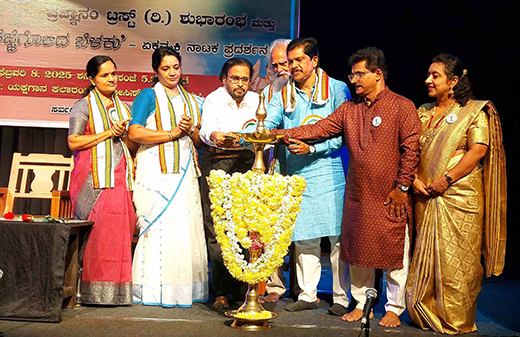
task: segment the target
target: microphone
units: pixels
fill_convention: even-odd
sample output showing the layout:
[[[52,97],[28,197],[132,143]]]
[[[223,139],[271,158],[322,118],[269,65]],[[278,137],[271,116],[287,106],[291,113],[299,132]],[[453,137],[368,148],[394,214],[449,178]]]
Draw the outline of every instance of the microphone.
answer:
[[[365,292],[367,298],[364,307],[363,312],[363,316],[361,320],[361,329],[369,328],[370,325],[369,320],[369,316],[375,300],[377,296],[377,292],[376,289],[372,288],[368,288]]]

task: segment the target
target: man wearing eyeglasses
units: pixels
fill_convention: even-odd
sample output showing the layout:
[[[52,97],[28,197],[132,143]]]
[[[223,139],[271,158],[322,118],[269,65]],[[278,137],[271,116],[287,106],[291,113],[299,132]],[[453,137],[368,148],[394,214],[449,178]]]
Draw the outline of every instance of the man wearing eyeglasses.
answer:
[[[307,188],[303,195],[300,212],[297,218],[292,239],[295,245],[296,277],[300,291],[297,301],[286,306],[286,311],[297,311],[318,308],[317,288],[321,275],[321,237],[329,238],[331,249],[330,255],[333,280],[333,306],[328,310],[333,315],[344,315],[350,303],[347,296],[349,289],[349,282],[345,264],[340,261],[339,256],[340,251],[339,238],[343,207],[345,178],[340,150],[344,145],[341,136],[332,139],[311,145],[295,140],[289,148],[278,156],[281,162],[280,168],[283,174],[298,174],[306,178]],[[346,100],[350,98],[350,93],[345,83],[329,77],[319,66],[319,55],[317,41],[313,38],[297,38],[289,43],[287,50],[288,69],[290,77],[285,86],[271,99],[267,108],[266,128],[288,128],[313,123],[329,115]]]
[[[212,291],[215,297],[215,301],[213,305],[217,308],[229,308],[229,300],[235,300],[246,292],[244,284],[233,278],[223,263],[221,252],[214,231],[209,198],[209,190],[206,178],[213,169],[221,169],[229,173],[239,172],[244,173],[251,169],[254,162],[254,156],[253,152],[240,145],[238,137],[231,135],[230,132],[241,130],[248,125],[256,122],[255,112],[259,104],[259,95],[249,90],[253,66],[249,61],[243,58],[233,58],[226,61],[219,76],[223,86],[210,93],[205,99],[202,110],[200,137],[208,146],[204,153],[202,163],[201,195],[203,200],[203,212],[208,252],[212,269]]]
[[[287,134],[292,138],[308,141],[313,141],[343,135],[349,152],[350,160],[347,178],[341,238],[341,258],[349,264],[352,296],[357,302],[356,309],[342,317],[345,321],[356,321],[362,318],[364,305],[366,301],[365,290],[374,286],[375,269],[384,269],[387,277],[387,294],[386,313],[379,325],[387,327],[395,327],[401,324],[399,316],[405,309],[405,288],[409,265],[410,236],[412,221],[412,209],[410,189],[417,168],[421,125],[414,104],[409,100],[390,91],[386,85],[387,73],[386,61],[382,51],[372,46],[354,53],[349,59],[352,73],[348,76],[359,97],[346,102],[328,117],[314,124],[288,130],[272,130],[273,133]]]

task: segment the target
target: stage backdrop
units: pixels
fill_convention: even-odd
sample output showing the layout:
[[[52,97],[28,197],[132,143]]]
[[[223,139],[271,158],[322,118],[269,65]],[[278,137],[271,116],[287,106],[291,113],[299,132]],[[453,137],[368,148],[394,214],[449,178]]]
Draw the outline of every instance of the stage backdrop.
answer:
[[[0,5],[0,125],[55,127],[68,128],[68,115],[74,103],[88,85],[85,69],[88,59],[95,55],[104,54],[113,58],[117,65],[119,77],[118,94],[124,101],[131,102],[143,88],[147,87],[152,76],[151,57],[153,50],[161,46],[169,46],[181,53],[183,73],[187,89],[191,92],[204,96],[219,86],[218,74],[225,60],[234,57],[246,57],[260,69],[260,76],[265,76],[267,50],[271,41],[278,38],[293,38],[297,35],[299,0],[181,0],[177,1],[161,0],[46,0],[1,0]]]

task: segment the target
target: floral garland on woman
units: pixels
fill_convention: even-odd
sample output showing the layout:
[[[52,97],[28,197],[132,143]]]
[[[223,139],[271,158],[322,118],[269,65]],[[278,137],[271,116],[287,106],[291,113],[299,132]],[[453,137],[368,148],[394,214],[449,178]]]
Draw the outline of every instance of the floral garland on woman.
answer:
[[[252,171],[243,174],[235,172],[232,176],[221,170],[212,170],[208,179],[210,188],[209,196],[212,203],[212,213],[217,240],[221,248],[224,262],[233,277],[246,283],[253,284],[265,281],[282,264],[290,244],[296,218],[299,212],[303,192],[306,188],[306,181],[301,177],[296,175],[287,177],[278,174],[268,175]],[[250,248],[258,250],[263,248],[263,254],[253,262],[247,262],[241,250]]]

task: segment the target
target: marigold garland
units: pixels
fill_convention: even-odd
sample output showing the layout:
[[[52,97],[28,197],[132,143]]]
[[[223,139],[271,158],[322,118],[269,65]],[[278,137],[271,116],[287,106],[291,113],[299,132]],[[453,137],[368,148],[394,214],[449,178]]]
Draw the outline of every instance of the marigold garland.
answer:
[[[235,318],[241,318],[245,319],[254,320],[268,319],[272,318],[272,316],[271,312],[266,310],[267,311],[257,312],[241,312],[234,315]]]
[[[212,213],[217,240],[221,248],[224,262],[233,277],[246,283],[253,284],[265,281],[282,264],[290,244],[296,218],[299,212],[303,192],[306,188],[306,183],[303,177],[295,175],[287,177],[277,174],[271,175],[250,171],[244,174],[235,173],[231,176],[222,170],[212,170],[208,179],[210,190],[209,196],[212,203]],[[253,262],[247,262],[241,250],[252,248],[263,248],[263,254]],[[255,236],[252,232],[259,232],[259,237]]]

